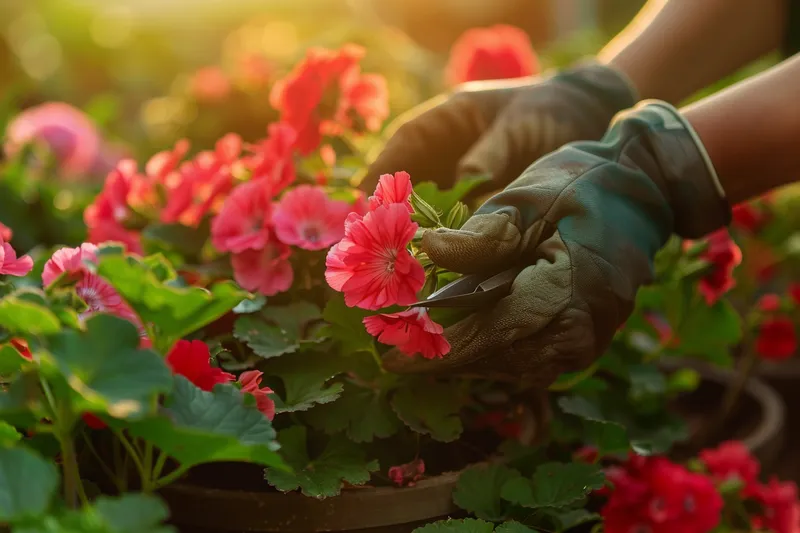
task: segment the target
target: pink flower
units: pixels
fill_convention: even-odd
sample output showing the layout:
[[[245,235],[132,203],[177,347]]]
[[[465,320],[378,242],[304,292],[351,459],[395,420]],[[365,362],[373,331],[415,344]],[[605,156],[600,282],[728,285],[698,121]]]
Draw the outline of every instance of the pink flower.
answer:
[[[425,471],[425,464],[423,459],[416,459],[408,463],[390,467],[388,471],[388,475],[392,482],[401,487],[405,486],[412,487],[423,478]]]
[[[275,415],[275,404],[269,395],[275,393],[268,387],[260,388],[260,384],[262,379],[263,373],[257,370],[242,372],[238,380],[241,385],[242,392],[250,394],[254,396],[256,400],[256,406],[269,420],[273,420]]]
[[[11,245],[5,242],[0,237],[0,275],[7,275],[21,277],[29,273],[33,267],[33,261],[31,257],[27,255],[18,258],[16,252]]]
[[[219,66],[209,66],[200,69],[194,73],[190,83],[189,91],[198,101],[210,103],[215,103],[226,99],[230,94],[232,89],[230,81],[227,76]]]
[[[326,280],[333,289],[344,293],[346,304],[351,307],[357,306],[365,309],[376,310],[394,305],[408,305],[414,302],[417,294],[424,284],[425,276],[423,267],[409,252],[407,247],[419,226],[411,221],[409,212],[402,203],[378,207],[361,218],[356,214],[350,214],[345,225],[345,237],[329,251],[326,260]]]
[[[473,81],[518,78],[537,74],[540,70],[538,57],[533,49],[528,35],[522,30],[516,27],[507,25],[497,25],[489,28],[474,28],[466,31],[452,46],[446,72],[447,81],[452,85]]]
[[[267,183],[260,181],[250,181],[236,187],[224,203],[221,210],[211,223],[211,241],[218,250],[238,253],[247,250],[259,250],[265,247],[270,237],[272,198],[272,192]]]
[[[371,211],[382,205],[389,205],[395,203],[404,204],[410,213],[414,211],[409,200],[412,193],[412,186],[410,177],[408,173],[401,171],[394,174],[385,174],[380,177],[379,182],[376,188],[374,195],[369,198],[369,207]]]
[[[398,347],[400,351],[408,355],[413,355],[419,353],[426,359],[440,358],[449,352],[450,345],[443,335],[443,330],[442,326],[432,321],[424,308],[415,308],[399,313],[370,316],[363,319],[363,323],[370,334],[376,337],[381,343]]]
[[[66,274],[74,281],[81,280],[87,271],[85,262],[96,262],[97,245],[89,243],[83,243],[79,248],[63,248],[55,252],[47,262],[44,267],[42,275],[43,286],[47,287],[57,280],[62,274]]]
[[[293,271],[288,258],[291,252],[289,246],[273,239],[260,250],[249,250],[233,255],[231,259],[235,280],[244,290],[255,291],[267,296],[271,296],[290,289],[293,279]]]
[[[0,240],[5,241],[7,242],[11,240],[13,235],[13,231],[8,227],[0,222]]]
[[[178,340],[166,357],[166,362],[174,374],[182,375],[199,388],[206,391],[211,391],[216,384],[234,382],[235,376],[211,365],[210,361],[211,357],[209,347],[203,342],[198,340],[192,341]]]
[[[328,247],[341,240],[344,234],[344,222],[351,209],[350,205],[343,201],[331,200],[322,188],[305,185],[301,185],[284,194],[277,206],[273,218],[275,232],[279,240],[287,244],[294,245],[307,250],[320,250]]]
[[[101,152],[101,139],[96,127],[82,111],[70,105],[60,102],[49,102],[27,109],[15,117],[8,126],[7,131],[6,153],[10,156],[17,154],[23,146],[32,142],[40,142],[48,147],[59,163],[61,170],[70,178],[78,177],[89,174]]]
[[[296,175],[293,154],[297,133],[292,127],[284,123],[275,123],[268,126],[268,137],[254,145],[248,146],[248,151],[252,154],[242,159],[244,166],[250,171],[253,180],[266,180],[274,194],[278,194],[295,181]]]

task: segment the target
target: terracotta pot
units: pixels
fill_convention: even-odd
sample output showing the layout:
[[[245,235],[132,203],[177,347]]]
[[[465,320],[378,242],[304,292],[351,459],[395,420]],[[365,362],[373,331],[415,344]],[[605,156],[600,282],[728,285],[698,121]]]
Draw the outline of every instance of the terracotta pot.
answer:
[[[779,459],[786,437],[786,407],[780,396],[774,389],[757,377],[751,377],[745,385],[734,413],[727,422],[710,440],[700,444],[704,446],[713,446],[723,441],[733,439],[742,441],[761,462],[763,471],[767,473],[772,471]],[[677,360],[664,363],[663,367],[667,372],[689,367],[698,371],[702,379],[697,390],[681,396],[676,402],[676,410],[684,416],[689,424],[691,438],[687,444],[676,448],[676,454],[680,456],[690,456],[697,452],[696,448],[698,444],[696,437],[710,424],[716,423],[719,417],[724,392],[734,379],[735,371]]]
[[[177,483],[163,489],[161,494],[170,506],[173,522],[179,526],[182,533],[265,532],[298,533],[327,532],[392,533],[408,533],[418,526],[440,518],[457,514],[458,510],[453,504],[452,495],[459,473],[453,472],[421,481],[413,487],[403,488],[386,487],[343,489],[341,496],[318,500],[298,493],[254,492],[212,489]]]

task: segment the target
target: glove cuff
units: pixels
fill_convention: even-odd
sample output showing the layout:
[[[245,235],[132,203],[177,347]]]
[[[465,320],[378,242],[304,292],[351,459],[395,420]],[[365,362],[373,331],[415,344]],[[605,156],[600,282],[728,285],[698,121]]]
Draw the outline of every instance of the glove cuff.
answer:
[[[648,100],[642,102],[629,112],[619,115],[614,122],[633,120],[644,121],[647,125],[647,149],[658,169],[657,176],[650,172],[650,178],[662,180],[674,213],[674,232],[681,237],[693,239],[699,238],[729,224],[732,216],[731,208],[712,162],[697,133],[675,107],[663,101]]]

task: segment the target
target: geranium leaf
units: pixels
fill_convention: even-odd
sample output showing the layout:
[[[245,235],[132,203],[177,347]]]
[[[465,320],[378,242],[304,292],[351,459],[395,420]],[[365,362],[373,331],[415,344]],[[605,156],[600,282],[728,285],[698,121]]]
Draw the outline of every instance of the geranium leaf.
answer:
[[[399,417],[408,427],[417,432],[430,435],[433,439],[444,442],[449,442],[455,440],[461,435],[463,428],[459,413],[462,403],[461,393],[456,385],[418,382],[398,390],[392,398],[392,407]]]
[[[198,259],[202,250],[208,239],[210,232],[210,218],[205,218],[197,228],[188,227],[181,224],[156,224],[148,225],[142,232],[142,241],[146,254],[152,254],[160,252],[169,253],[178,253],[185,260],[194,260]]]
[[[509,480],[522,476],[519,472],[503,465],[493,464],[471,467],[460,474],[453,496],[454,503],[463,509],[470,512],[479,518],[492,521],[499,521],[506,518],[508,504],[501,499],[501,492],[503,487]]]
[[[679,349],[681,354],[695,356],[723,366],[729,366],[731,361],[730,348],[737,343],[741,341],[743,328],[740,316],[727,300],[721,300],[710,306],[702,304],[693,306],[687,316],[684,316],[678,329],[677,336],[680,343]]]
[[[284,354],[296,352],[299,347],[299,340],[290,338],[286,331],[277,326],[267,323],[253,315],[244,315],[237,319],[234,326],[234,336],[239,340],[246,343],[255,354],[265,359],[280,356]]]
[[[633,401],[637,401],[651,396],[663,394],[666,390],[667,385],[665,376],[654,364],[638,364],[629,366],[629,378],[631,383],[631,387],[629,393]]]
[[[353,385],[345,385],[342,395],[336,401],[323,405],[319,405],[307,412],[306,419],[312,426],[329,434],[345,431],[349,439],[355,442],[370,442],[377,438],[386,438],[394,435],[402,425],[390,405],[385,390],[361,388]]]
[[[247,293],[238,288],[233,282],[224,282],[213,285],[210,290],[197,287],[177,288],[160,279],[143,261],[129,256],[103,255],[97,268],[99,274],[109,281],[133,308],[145,323],[151,323],[157,332],[158,347],[166,353],[175,341],[203,327],[229,311],[246,297]]]
[[[0,446],[4,447],[8,447],[16,443],[21,440],[22,435],[17,431],[17,429],[10,424],[4,421],[0,421]]]
[[[171,374],[162,357],[150,350],[139,350],[140,337],[136,327],[126,320],[111,315],[99,314],[88,318],[85,332],[66,330],[47,339],[47,348],[56,366],[69,385],[82,399],[79,409],[107,413],[119,419],[141,414],[159,393],[168,392],[172,386]]]
[[[55,466],[32,451],[25,448],[0,448],[0,523],[7,523],[30,517],[34,518],[45,513],[49,507],[50,503],[59,484],[59,477]]]
[[[254,313],[262,309],[266,305],[267,301],[263,295],[258,294],[251,298],[245,299],[235,306],[232,311],[237,314],[247,314]]]
[[[629,442],[626,428],[620,424],[607,419],[598,406],[591,402],[586,397],[574,395],[559,398],[557,403],[564,413],[578,417],[584,420],[584,428],[601,455],[612,453],[624,452],[629,449]]]
[[[446,213],[455,205],[480,184],[486,182],[488,177],[471,177],[458,181],[453,188],[443,191],[439,189],[437,184],[433,182],[425,182],[414,185],[414,191],[425,201],[436,209]]]
[[[559,512],[548,510],[547,514],[553,518],[560,526],[558,530],[560,532],[566,531],[583,524],[600,520],[601,516],[595,513],[592,513],[584,509],[574,509],[570,510]]]
[[[307,429],[303,426],[293,426],[280,432],[278,439],[282,448],[282,455],[294,472],[284,472],[269,468],[265,470],[265,479],[278,490],[286,492],[298,489],[306,496],[322,498],[339,495],[344,482],[354,485],[362,485],[368,482],[372,472],[379,469],[378,461],[367,461],[361,448],[340,435],[333,436],[319,455],[310,458],[307,447]]]
[[[494,524],[482,520],[468,519],[459,520],[449,519],[436,522],[414,529],[412,533],[492,533],[494,530]]]
[[[367,333],[363,325],[363,319],[371,313],[358,308],[346,307],[342,294],[336,293],[329,300],[323,312],[323,318],[327,324],[326,329],[327,336],[339,343],[341,351],[345,353],[353,353],[361,351],[374,351],[374,338]]]
[[[41,304],[24,297],[23,291],[18,291],[0,299],[0,326],[10,332],[31,335],[48,335],[56,333],[61,329],[61,324],[57,316],[45,306],[46,302],[42,299]]]
[[[244,461],[280,468],[286,468],[276,451],[279,447],[275,439],[276,434],[269,420],[250,402],[245,402],[245,395],[232,385],[217,385],[212,392],[203,391],[181,376],[175,376],[175,386],[162,415],[128,424],[130,432],[156,445],[185,466],[222,461]]]
[[[337,399],[343,390],[343,385],[339,383],[326,383],[332,378],[346,369],[346,360],[334,353],[298,352],[289,356],[270,360],[268,365],[264,365],[266,374],[280,377],[284,385],[285,393],[284,397],[276,399],[276,409],[277,413],[288,412],[305,411],[317,404],[323,404],[331,402]]]
[[[518,522],[514,521],[507,521],[497,526],[494,533],[536,533],[536,531]]]
[[[582,463],[548,463],[538,467],[531,479],[520,477],[509,480],[502,489],[502,498],[510,502],[528,508],[566,508],[582,502],[589,493],[603,487],[605,482],[605,477],[599,466]]]
[[[290,337],[296,339],[302,339],[306,324],[322,319],[322,314],[318,306],[306,301],[298,301],[285,306],[271,306],[263,310],[260,314],[266,319],[274,323]]]
[[[10,344],[0,345],[0,376],[9,376],[19,371],[27,360]]]
[[[93,506],[94,512],[101,517],[105,525],[114,533],[140,533],[144,532],[163,533],[175,531],[170,527],[160,525],[169,518],[169,512],[165,504],[154,495],[129,493],[116,498],[101,496],[96,499]]]

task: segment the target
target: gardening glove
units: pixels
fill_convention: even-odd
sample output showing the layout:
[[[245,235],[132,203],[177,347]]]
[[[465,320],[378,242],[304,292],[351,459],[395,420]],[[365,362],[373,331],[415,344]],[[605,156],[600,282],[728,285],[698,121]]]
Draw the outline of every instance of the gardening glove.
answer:
[[[415,182],[433,181],[449,189],[459,178],[478,175],[491,178],[483,190],[496,191],[509,184],[533,161],[569,142],[580,140],[599,140],[613,117],[619,111],[633,106],[638,99],[632,87],[620,72],[599,64],[588,64],[545,78],[466,83],[450,95],[440,96],[410,111],[408,115],[399,117],[389,131],[394,132],[361,181],[361,189],[371,194],[381,174],[407,171]]]
[[[424,232],[421,247],[438,266],[460,273],[497,273],[521,263],[525,267],[514,280],[510,294],[493,305],[476,311],[444,332],[452,348],[441,360],[426,360],[393,352],[386,355],[386,368],[399,373],[440,372],[480,376],[495,379],[520,379],[534,386],[548,386],[560,373],[584,370],[605,351],[615,333],[631,313],[638,288],[653,279],[655,255],[673,232],[685,238],[698,238],[729,223],[731,212],[713,167],[696,133],[674,107],[664,102],[648,102],[619,115],[601,141],[573,143],[537,161],[503,191],[489,199],[459,230],[439,229]]]

